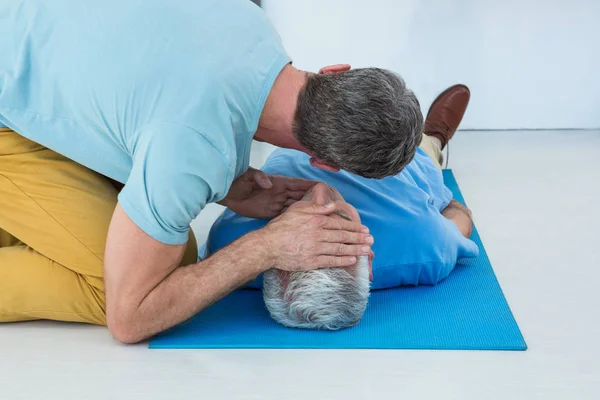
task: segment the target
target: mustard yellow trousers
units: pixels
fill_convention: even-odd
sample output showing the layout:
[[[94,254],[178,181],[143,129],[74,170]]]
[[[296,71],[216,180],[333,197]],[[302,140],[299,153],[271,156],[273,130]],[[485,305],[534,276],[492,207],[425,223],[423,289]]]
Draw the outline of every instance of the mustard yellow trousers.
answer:
[[[8,128],[0,128],[0,322],[10,322],[43,319],[100,324],[106,324],[103,273],[103,262],[107,232],[117,201],[118,192],[109,179],[23,137]],[[181,265],[187,265],[197,262],[197,246],[195,237],[191,234]]]

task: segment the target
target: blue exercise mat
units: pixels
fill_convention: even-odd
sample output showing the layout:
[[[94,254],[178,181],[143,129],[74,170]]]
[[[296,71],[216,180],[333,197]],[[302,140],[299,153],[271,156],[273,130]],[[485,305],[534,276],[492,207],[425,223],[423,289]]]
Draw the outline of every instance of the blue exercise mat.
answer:
[[[456,267],[450,276],[436,286],[403,287],[394,289],[373,291],[363,318],[357,326],[339,331],[317,331],[285,328],[271,319],[262,299],[262,292],[257,290],[237,290],[189,320],[155,337],[150,344],[150,348],[282,348],[341,349],[419,349],[458,350],[525,350],[527,346],[502,292],[476,229],[471,238],[480,246],[480,256],[475,259],[467,259]],[[454,194],[454,199],[465,203],[451,170],[444,170],[444,181]]]

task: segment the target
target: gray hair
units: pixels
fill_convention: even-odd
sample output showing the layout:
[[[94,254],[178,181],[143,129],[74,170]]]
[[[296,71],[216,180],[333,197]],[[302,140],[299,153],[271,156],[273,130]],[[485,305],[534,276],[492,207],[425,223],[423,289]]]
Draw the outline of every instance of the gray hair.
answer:
[[[273,319],[287,327],[313,329],[336,330],[356,325],[362,317],[367,305],[370,289],[368,257],[360,256],[355,266],[348,268],[329,268],[306,271],[287,272],[272,269],[264,273],[263,292],[265,303]]]
[[[299,95],[294,120],[294,133],[299,142],[315,156],[328,164],[367,178],[380,178],[396,175],[411,162],[422,139],[423,119],[418,100],[412,91],[407,88],[403,79],[391,71],[375,68],[363,68],[332,74],[311,74]]]

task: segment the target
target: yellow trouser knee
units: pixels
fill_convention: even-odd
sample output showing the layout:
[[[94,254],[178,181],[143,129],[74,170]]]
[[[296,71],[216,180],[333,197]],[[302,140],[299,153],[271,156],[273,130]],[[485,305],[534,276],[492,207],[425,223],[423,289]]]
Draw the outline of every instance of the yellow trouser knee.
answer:
[[[42,319],[105,324],[105,307],[103,273],[104,248],[109,224],[116,205],[118,192],[108,179],[54,152],[26,139],[9,129],[0,127],[0,322],[7,322]],[[197,249],[195,237],[191,234],[182,264],[196,263]]]

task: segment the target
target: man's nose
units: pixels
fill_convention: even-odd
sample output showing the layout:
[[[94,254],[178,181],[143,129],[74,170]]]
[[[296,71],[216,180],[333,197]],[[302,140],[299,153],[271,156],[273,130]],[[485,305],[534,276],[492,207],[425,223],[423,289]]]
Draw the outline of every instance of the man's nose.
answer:
[[[314,204],[323,205],[330,203],[333,199],[332,193],[328,186],[324,183],[319,183],[313,187],[313,196],[312,200]]]

